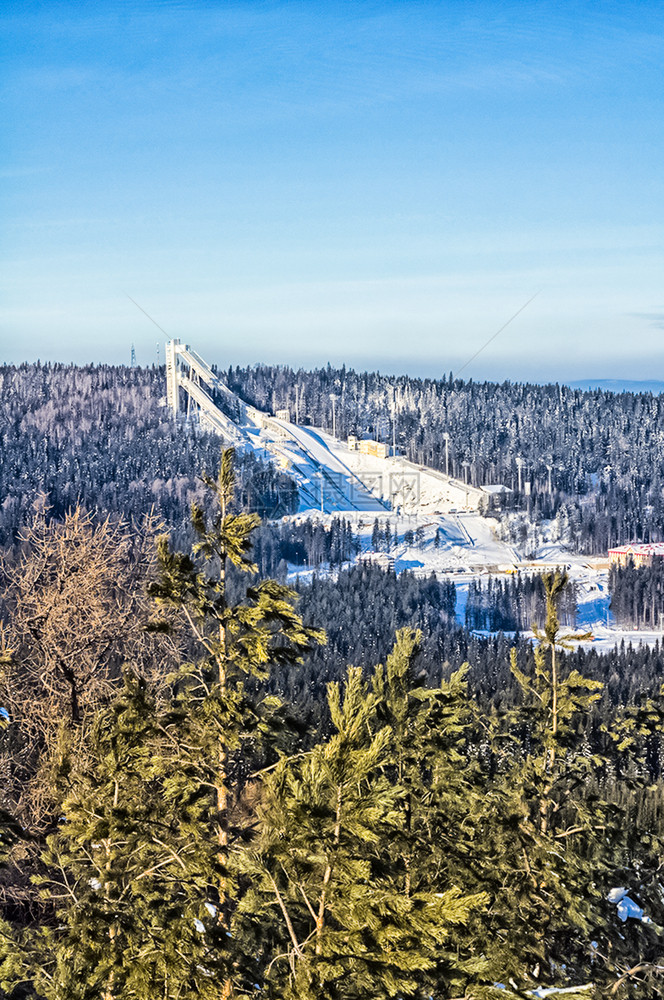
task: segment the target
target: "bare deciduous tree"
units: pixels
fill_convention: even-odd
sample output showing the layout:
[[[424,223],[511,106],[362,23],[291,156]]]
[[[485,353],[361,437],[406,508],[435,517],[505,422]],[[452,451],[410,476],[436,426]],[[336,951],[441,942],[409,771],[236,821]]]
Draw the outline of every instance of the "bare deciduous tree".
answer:
[[[150,516],[138,530],[111,518],[99,521],[77,506],[60,521],[50,521],[43,496],[35,507],[32,521],[21,537],[19,554],[2,560],[2,611],[6,652],[0,665],[0,704],[6,708],[11,720],[11,736],[1,760],[4,804],[29,830],[40,831],[49,823],[54,804],[54,771],[63,763],[65,746],[67,761],[84,759],[88,725],[97,707],[111,695],[124,663],[133,662],[141,672],[153,673],[168,654],[168,639],[146,633],[150,604],[145,588],[155,560],[155,536],[163,526]]]

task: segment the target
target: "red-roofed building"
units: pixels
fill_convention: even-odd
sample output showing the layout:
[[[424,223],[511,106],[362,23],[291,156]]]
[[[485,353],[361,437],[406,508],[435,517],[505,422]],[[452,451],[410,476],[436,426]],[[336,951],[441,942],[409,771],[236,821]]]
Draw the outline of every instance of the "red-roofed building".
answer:
[[[658,543],[632,543],[609,549],[609,564],[625,566],[631,560],[635,567],[648,566],[656,559],[664,558],[664,542]]]

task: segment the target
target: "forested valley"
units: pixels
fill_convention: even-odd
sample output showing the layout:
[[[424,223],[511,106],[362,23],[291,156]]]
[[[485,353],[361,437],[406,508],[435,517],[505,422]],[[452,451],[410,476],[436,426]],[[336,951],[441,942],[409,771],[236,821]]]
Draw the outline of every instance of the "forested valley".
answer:
[[[573,586],[560,571],[472,585],[461,626],[454,583],[351,561],[359,543],[348,520],[270,522],[271,513],[297,508],[293,482],[256,458],[224,452],[212,435],[177,433],[160,404],[164,374],[150,369],[29,365],[2,369],[0,724],[0,994],[13,1000],[209,998],[493,1000],[539,996],[645,998],[664,996],[662,857],[664,849],[664,660],[660,643],[602,653],[581,643]],[[574,392],[563,388],[403,380],[328,369],[311,374],[261,368],[228,371],[228,382],[261,408],[291,405],[297,383],[300,414],[325,425],[330,392],[339,392],[341,431],[380,429],[374,414],[389,415],[394,387],[398,440],[411,457],[444,467],[443,428],[455,437],[455,463],[473,450],[476,477],[507,481],[513,455],[535,455],[543,424],[561,421],[550,469],[532,473],[533,492],[512,501],[543,517],[579,516],[569,544],[601,552],[601,532],[620,522],[624,538],[657,536],[656,466],[659,444],[657,398]],[[618,615],[641,622],[662,588],[658,576],[628,567],[610,581]],[[604,430],[622,425],[624,449],[614,451]],[[286,567],[303,566],[302,580],[286,585]],[[379,527],[375,546],[389,553],[390,541]],[[634,455],[653,464],[635,478]]]

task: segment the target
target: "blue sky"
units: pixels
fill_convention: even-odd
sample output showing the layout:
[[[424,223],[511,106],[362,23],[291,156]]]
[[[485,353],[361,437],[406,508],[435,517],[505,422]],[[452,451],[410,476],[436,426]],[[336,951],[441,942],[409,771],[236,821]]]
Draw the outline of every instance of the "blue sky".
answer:
[[[1,360],[128,361],[132,341],[140,364],[154,361],[159,333],[126,297],[130,294],[165,329],[220,364],[266,361],[308,366],[328,362],[428,375],[458,369],[537,291],[534,300],[463,373],[470,378],[571,379],[586,377],[664,378],[664,7],[661,3],[393,2],[110,3],[30,2],[1,4],[3,141],[0,153],[0,316]]]

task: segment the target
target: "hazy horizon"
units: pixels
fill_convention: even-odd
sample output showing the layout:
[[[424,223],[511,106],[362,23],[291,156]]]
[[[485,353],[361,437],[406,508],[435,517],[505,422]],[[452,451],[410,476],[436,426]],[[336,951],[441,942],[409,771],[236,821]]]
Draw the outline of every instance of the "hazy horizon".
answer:
[[[414,365],[406,363],[402,366],[392,361],[381,365],[366,359],[355,359],[354,363],[344,362],[333,364],[327,360],[312,364],[290,363],[284,360],[242,361],[232,358],[221,361],[212,353],[206,355],[204,360],[223,371],[230,365],[244,367],[261,366],[280,366],[303,371],[325,368],[329,362],[335,369],[343,367],[358,372],[377,372],[383,375],[437,379],[448,378],[450,374],[457,376],[452,370],[444,371],[430,365]],[[561,384],[580,389],[602,388],[607,391],[664,392],[664,380],[649,378],[626,379],[588,376],[576,379],[539,377],[479,377],[466,370],[458,376],[464,381],[499,383],[506,381],[543,385],[550,384]],[[58,358],[47,358],[23,359],[19,362],[9,362],[0,358],[0,363],[28,364],[101,365],[105,364],[131,366],[131,343],[126,358],[115,361],[89,359],[80,361]],[[135,363],[137,367],[154,367],[157,363],[156,342],[152,360],[143,357],[136,351]],[[164,366],[164,343],[160,341],[158,357],[160,366]],[[194,350],[198,350],[196,343],[191,345]]]
[[[4,232],[0,242],[2,359],[128,360],[131,342],[146,364],[155,360],[156,330],[127,298],[134,298],[167,332],[221,363],[339,364],[426,373],[456,371],[537,292],[537,296],[462,374],[473,379],[570,381],[594,376],[638,379],[664,373],[663,219],[664,8],[653,3],[510,3],[383,0],[355,5],[311,2],[108,3],[100,9],[76,3],[27,0],[1,14],[5,145],[0,160]]]

